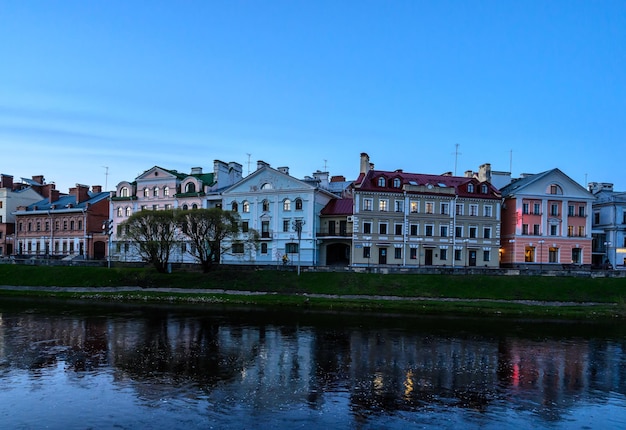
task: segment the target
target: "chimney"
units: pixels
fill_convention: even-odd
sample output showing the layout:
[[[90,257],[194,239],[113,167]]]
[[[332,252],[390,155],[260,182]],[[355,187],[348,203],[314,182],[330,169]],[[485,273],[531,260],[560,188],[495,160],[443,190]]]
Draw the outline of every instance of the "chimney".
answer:
[[[465,170],[464,176],[467,178],[472,178],[473,176],[473,171],[471,170],[467,170],[466,172]]]
[[[317,171],[313,173],[313,177],[318,181],[319,181],[319,186],[326,188],[328,187],[329,183],[329,173],[327,172],[322,172],[318,170],[319,171]]]
[[[258,160],[257,163],[257,170],[259,170],[264,167],[268,167],[271,166],[267,163],[261,160]]]
[[[481,183],[486,181],[491,182],[491,165],[490,163],[486,163],[479,166],[478,179]]]
[[[100,185],[93,185],[92,188],[92,192],[95,193],[101,193],[102,191],[102,186]]]
[[[55,184],[53,183],[49,183],[51,184],[46,184],[38,188],[39,193],[45,198],[49,199],[53,190],[55,190]]]
[[[368,154],[364,152],[360,154],[360,174],[367,174],[369,170],[373,169],[373,164],[370,163],[370,160]]]
[[[337,175],[333,176],[332,175],[330,182],[345,182],[346,180],[345,176]]]
[[[49,190],[49,194],[48,199],[50,204],[51,204],[58,200],[60,196],[60,191],[55,189],[54,190],[54,187]]]
[[[202,167],[192,167],[191,170],[191,175],[201,175],[203,170]]]
[[[35,175],[37,176],[32,176],[32,180],[37,183],[41,185],[45,184],[44,183],[44,176],[42,175]]]
[[[289,167],[278,167],[277,170],[284,174],[289,175]]]
[[[0,188],[5,188],[12,189],[13,187],[13,176],[9,175],[1,174],[0,177]]]
[[[89,187],[85,185],[80,184],[76,184],[76,187],[72,188],[70,188],[69,194],[74,196],[76,199],[76,204],[79,204],[90,199],[89,192]]]

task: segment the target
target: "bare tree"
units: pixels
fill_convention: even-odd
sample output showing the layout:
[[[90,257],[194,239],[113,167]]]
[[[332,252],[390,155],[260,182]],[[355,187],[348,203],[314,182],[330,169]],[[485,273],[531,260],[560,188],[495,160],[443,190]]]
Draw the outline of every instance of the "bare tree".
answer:
[[[214,264],[220,263],[222,253],[227,252],[233,241],[244,246],[256,248],[258,240],[258,233],[254,230],[244,228],[240,223],[240,218],[236,213],[217,208],[197,209],[178,212],[177,221],[183,233],[192,245],[190,253],[200,264],[204,272],[210,271]]]
[[[172,251],[177,240],[177,233],[176,216],[174,210],[167,210],[151,211],[145,210],[137,212],[121,224],[122,235],[124,239],[129,241],[134,245],[142,260],[152,264],[158,272],[166,273]]]

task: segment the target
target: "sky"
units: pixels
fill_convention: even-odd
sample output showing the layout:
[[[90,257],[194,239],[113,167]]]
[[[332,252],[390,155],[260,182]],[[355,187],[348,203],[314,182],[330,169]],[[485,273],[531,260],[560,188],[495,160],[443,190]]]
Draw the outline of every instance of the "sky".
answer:
[[[319,170],[351,179],[358,177],[360,153],[366,152],[377,169],[436,174],[474,170],[488,162],[495,171],[510,171],[514,177],[559,168],[580,184],[593,181],[614,183],[617,190],[626,190],[626,1],[528,0],[513,1],[295,0],[200,1],[119,0],[0,0],[0,172],[18,178],[42,175],[64,193],[77,183],[114,188],[120,181],[131,180],[154,165],[187,173],[195,166],[211,172],[214,159],[241,163],[244,175],[255,170],[257,159],[276,167],[289,166],[291,175],[300,178]]]

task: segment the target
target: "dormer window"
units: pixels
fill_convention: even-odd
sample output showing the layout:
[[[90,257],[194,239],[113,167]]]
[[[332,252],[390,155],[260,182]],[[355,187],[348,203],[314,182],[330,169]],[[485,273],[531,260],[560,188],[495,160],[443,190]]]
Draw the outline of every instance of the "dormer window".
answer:
[[[381,187],[385,187],[385,184],[386,182],[384,177],[379,177],[378,180],[378,186]]]
[[[468,193],[474,193],[474,184],[471,184],[471,183],[467,185],[467,189]]]
[[[401,180],[398,178],[394,178],[393,183],[393,187],[396,188],[400,188],[401,186]]]
[[[486,194],[488,193],[488,186],[486,184],[482,184],[481,187],[481,193]]]
[[[129,197],[129,191],[128,187],[122,187],[120,190],[120,196],[123,197]]]
[[[562,190],[560,186],[555,184],[551,184],[549,187],[549,193],[553,195],[561,195],[563,194]]]
[[[185,193],[192,193],[196,192],[196,188],[194,183],[192,182],[190,182],[186,184],[185,189]]]

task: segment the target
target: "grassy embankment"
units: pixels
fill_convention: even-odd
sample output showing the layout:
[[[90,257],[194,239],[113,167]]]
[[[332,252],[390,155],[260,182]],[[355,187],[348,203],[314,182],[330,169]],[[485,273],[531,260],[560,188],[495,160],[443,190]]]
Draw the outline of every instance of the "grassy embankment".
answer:
[[[92,293],[76,293],[43,291],[29,292],[0,291],[2,295],[29,294],[44,296],[95,298],[117,300],[154,300],[292,306],[325,309],[359,309],[431,313],[455,313],[459,314],[589,318],[598,317],[626,318],[626,278],[588,278],[533,276],[425,275],[394,274],[388,275],[356,273],[303,273],[299,276],[292,271],[264,270],[252,271],[220,269],[208,274],[189,271],[177,271],[171,274],[159,274],[150,269],[65,267],[0,265],[0,285],[32,286],[85,287],[94,288]],[[263,295],[239,295],[211,293],[195,294],[144,291],[140,292],[110,293],[99,291],[99,287],[112,287],[135,286],[158,288],[205,289],[219,289],[278,293]],[[415,297],[427,300],[379,300],[347,298],[304,297],[303,293],[314,294]],[[556,302],[597,303],[591,306],[573,305],[531,305],[514,302],[521,300]],[[443,298],[461,299],[449,302]]]

